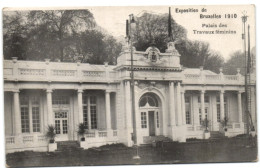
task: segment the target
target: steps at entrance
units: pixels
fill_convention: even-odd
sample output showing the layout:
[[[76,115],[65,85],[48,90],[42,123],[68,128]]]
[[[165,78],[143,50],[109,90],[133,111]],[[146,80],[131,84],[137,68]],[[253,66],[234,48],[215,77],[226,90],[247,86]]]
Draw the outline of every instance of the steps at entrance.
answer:
[[[220,132],[218,131],[211,131],[210,134],[210,139],[222,139],[226,137]]]
[[[57,151],[79,151],[84,149],[82,147],[81,149],[79,142],[77,141],[59,141],[61,142],[57,142]]]
[[[169,138],[161,135],[159,136],[148,136],[144,137],[143,141],[145,145],[146,144],[150,144],[155,141],[168,141],[166,142],[173,141]]]

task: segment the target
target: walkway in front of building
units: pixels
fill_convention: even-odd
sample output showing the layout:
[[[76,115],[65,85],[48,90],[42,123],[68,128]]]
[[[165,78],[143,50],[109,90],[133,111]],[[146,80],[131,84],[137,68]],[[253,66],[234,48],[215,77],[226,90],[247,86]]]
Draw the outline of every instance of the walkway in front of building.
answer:
[[[46,152],[18,152],[7,155],[7,165],[11,167],[43,166],[75,166],[98,165],[113,165],[136,164],[157,164],[166,163],[170,164],[177,163],[192,163],[215,162],[252,162],[257,160],[257,146],[246,147],[245,144],[247,139],[243,138],[230,138],[216,141],[212,140],[199,140],[201,141],[182,143],[172,142],[164,143],[164,148],[158,148],[150,146],[142,146],[139,148],[139,152],[141,159],[138,161],[132,159],[135,153],[135,148],[131,147],[126,147],[121,144],[106,145],[99,148],[94,148],[86,150],[76,150],[78,151],[71,150],[67,151],[50,153]]]

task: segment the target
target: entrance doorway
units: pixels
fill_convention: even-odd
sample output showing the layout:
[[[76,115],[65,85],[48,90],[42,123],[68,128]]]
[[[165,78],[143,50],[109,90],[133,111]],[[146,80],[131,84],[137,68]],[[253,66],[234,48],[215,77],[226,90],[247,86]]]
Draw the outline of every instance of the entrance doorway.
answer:
[[[160,126],[160,121],[161,115],[160,117],[161,108],[159,99],[157,95],[153,93],[146,93],[140,98],[139,103],[139,108],[141,123],[142,133],[143,137],[146,136],[155,136],[160,135],[162,134]]]
[[[57,135],[56,140],[59,141],[67,141],[68,139],[68,111],[56,111],[55,114],[55,130]]]
[[[155,123],[154,119],[155,119],[154,115],[154,111],[148,111],[149,121],[149,136],[155,136]]]

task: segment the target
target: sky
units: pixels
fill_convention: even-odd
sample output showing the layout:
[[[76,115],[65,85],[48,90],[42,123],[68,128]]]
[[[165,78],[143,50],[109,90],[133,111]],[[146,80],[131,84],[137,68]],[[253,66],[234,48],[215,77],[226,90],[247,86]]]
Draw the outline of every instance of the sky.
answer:
[[[250,24],[251,28],[251,46],[255,46],[255,17],[254,6],[250,5],[245,6],[171,6],[171,13],[174,20],[185,28],[187,29],[187,35],[188,39],[193,40],[199,40],[208,42],[210,44],[210,48],[215,51],[220,53],[226,61],[230,56],[230,54],[238,50],[242,50],[243,48],[241,36],[242,32],[242,24],[241,17],[246,10],[246,15],[249,15],[248,19],[247,24]],[[145,6],[133,7],[94,7],[88,8],[94,15],[96,21],[100,26],[104,28],[115,37],[120,36],[125,36],[125,20],[129,18],[129,14],[133,14],[136,16],[141,16],[145,12],[157,14],[161,14],[168,13],[169,6],[150,6],[152,7]],[[213,34],[208,35],[204,34],[194,34],[193,30],[204,31],[229,30],[236,31],[236,34]],[[200,19],[200,14],[210,15],[214,14],[221,15],[221,19]],[[176,11],[177,7],[179,9],[196,9],[199,11],[197,12],[181,13]],[[220,25],[218,24],[227,25],[227,27],[207,28],[204,26],[209,24],[215,24],[218,26]],[[237,18],[223,18],[226,14],[236,14]],[[206,9],[208,12],[201,12],[202,8]],[[203,23],[205,25],[202,27]]]
[[[57,0],[56,1],[50,0],[39,1],[31,0],[1,0],[0,5],[1,9],[5,7],[15,7],[32,8],[53,7],[90,6],[129,6],[168,5],[160,8],[156,7],[153,8],[153,12],[158,13],[164,13],[168,12],[168,7],[170,4],[185,5],[196,4],[198,5],[205,4],[255,4],[259,9],[260,5],[260,0],[214,0],[210,1],[202,0],[192,0],[194,1],[186,0],[140,0],[89,0],[75,0],[71,1]],[[228,38],[219,40],[218,38],[214,40],[210,38],[201,36],[199,37],[191,34],[192,30],[191,26],[196,27],[190,23],[200,20],[191,16],[191,14],[187,14],[184,18],[189,17],[188,21],[183,19],[182,15],[173,12],[175,6],[171,6],[172,8],[172,15],[175,20],[181,25],[185,27],[188,31],[188,38],[192,39],[196,39],[203,38],[203,40],[210,42],[212,49],[220,51],[224,57],[228,58],[228,54],[233,51],[242,48],[241,36],[238,35],[241,34],[241,31],[238,33],[236,39],[232,40]],[[129,13],[133,13],[137,15],[148,7],[141,7],[140,9],[135,7],[128,8],[128,9],[120,7],[115,10],[113,10],[113,13],[106,10],[95,9],[92,7],[94,15],[98,23],[109,31],[110,31],[115,35],[124,34],[124,24],[126,19]],[[221,163],[221,167],[225,168],[234,167],[238,168],[253,167],[259,167],[260,162],[255,163]],[[173,167],[182,168],[209,168],[207,167],[215,168],[219,168],[220,164],[197,164],[179,165],[177,164]],[[0,138],[0,163],[1,167],[5,167],[5,155],[4,138]],[[114,24],[106,24],[104,21],[104,17],[108,19],[107,15],[108,16],[115,19]],[[149,165],[148,167],[155,167],[153,168],[162,167],[171,168],[173,165]],[[5,124],[0,124],[0,133],[1,137],[4,137],[4,125]],[[0,107],[2,107],[2,111],[4,110],[3,101],[3,93],[0,97]],[[240,18],[236,20],[237,24],[237,29],[241,30],[241,22]],[[3,64],[0,64],[0,76],[3,80]],[[251,28],[254,24],[254,19],[250,16],[250,22]],[[4,123],[4,113],[2,112],[0,116],[2,123]],[[236,10],[232,7],[228,7],[227,12],[231,11]],[[110,16],[114,13],[118,13],[118,10],[122,12],[117,15],[112,17]],[[1,35],[0,45],[3,46],[3,40]],[[0,90],[3,90],[3,81],[0,85]],[[0,51],[3,58],[3,49],[1,46]],[[2,31],[2,20],[0,23],[0,31]],[[257,16],[259,19],[259,12],[256,11]],[[257,77],[258,79],[260,76],[257,71]],[[240,7],[239,12],[244,11]],[[106,168],[112,168],[112,166],[106,166]],[[258,115],[258,122],[260,119],[260,115]],[[130,168],[137,166],[126,166]],[[101,11],[101,13],[97,14],[97,11]],[[259,38],[259,33],[255,35]],[[252,43],[256,42],[252,38]],[[258,104],[260,104],[260,99],[258,99]],[[260,138],[258,138],[258,143],[260,143]],[[257,49],[259,48],[259,44],[257,44]],[[221,49],[226,47],[225,51]],[[0,16],[2,16],[2,12],[0,12]],[[259,96],[259,88],[257,93]],[[123,166],[116,166],[120,168]],[[257,64],[259,63],[257,58]],[[145,10],[150,10],[151,8]],[[259,25],[259,22],[256,23]]]

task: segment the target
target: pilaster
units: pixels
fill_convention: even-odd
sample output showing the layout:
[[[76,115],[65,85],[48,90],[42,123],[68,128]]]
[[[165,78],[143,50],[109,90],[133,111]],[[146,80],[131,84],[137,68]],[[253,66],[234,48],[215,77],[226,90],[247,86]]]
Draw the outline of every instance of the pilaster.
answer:
[[[13,99],[14,103],[13,106],[14,111],[15,125],[15,135],[19,135],[21,132],[21,117],[19,101],[19,90],[15,90],[14,92],[13,90]]]
[[[79,123],[83,123],[83,111],[82,96],[83,90],[82,89],[78,89],[78,93],[77,91],[78,95],[77,93],[78,101],[78,111]]]
[[[106,114],[106,126],[107,130],[110,130],[111,128],[111,117],[110,102],[110,91],[106,91],[105,94],[105,100]]]
[[[47,96],[47,104],[48,118],[48,125],[54,125],[53,111],[52,106],[52,89],[48,89],[46,90]]]

